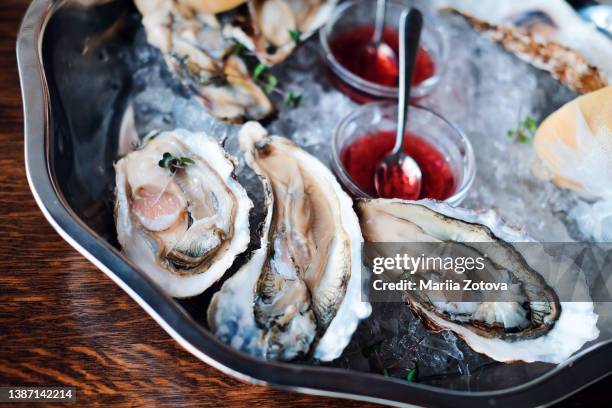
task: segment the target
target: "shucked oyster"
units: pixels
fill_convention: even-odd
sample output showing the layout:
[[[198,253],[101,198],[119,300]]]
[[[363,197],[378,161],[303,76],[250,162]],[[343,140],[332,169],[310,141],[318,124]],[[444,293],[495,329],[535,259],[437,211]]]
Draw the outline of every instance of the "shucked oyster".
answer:
[[[236,348],[262,358],[288,360],[311,353],[315,358],[326,361],[338,357],[349,341],[359,321],[370,314],[370,304],[361,300],[361,235],[357,218],[352,208],[352,202],[323,163],[299,148],[287,139],[275,136],[269,137],[259,124],[252,122],[244,125],[240,133],[240,142],[248,164],[260,177],[266,193],[267,213],[261,233],[261,246],[238,272],[225,282],[221,290],[214,296],[208,311],[208,321],[212,331],[224,341]]]
[[[222,14],[221,22],[214,13],[222,13],[243,4],[245,0],[135,0],[136,5],[143,17],[142,21],[150,43],[161,51],[169,67],[184,85],[193,92],[206,109],[215,117],[231,122],[240,122],[246,119],[261,120],[274,113],[275,109],[267,94],[252,77],[243,59],[234,52],[238,43],[245,47],[262,62],[268,65],[276,64],[289,56],[299,42],[314,33],[331,15],[336,0],[250,0],[247,5],[229,13]]]
[[[234,162],[216,141],[203,134],[177,130],[158,135],[141,149],[130,153],[116,163],[116,199],[115,212],[118,240],[126,256],[152,278],[168,295],[180,298],[194,296],[202,292],[221,277],[234,261],[235,257],[246,249],[250,240],[248,214],[253,205],[244,188],[234,179]],[[158,164],[166,152],[176,158],[186,157],[194,163],[179,168],[163,168]]]
[[[239,122],[245,119],[262,119],[274,112],[274,107],[266,94],[253,80],[243,60],[231,53],[233,42],[222,35],[220,22],[211,14],[203,13],[193,8],[188,0],[135,0],[136,5],[143,16],[142,21],[146,31],[148,40],[152,45],[160,49],[169,67],[184,85],[193,92],[201,103],[213,116],[231,122]]]
[[[269,65],[273,65],[282,61],[288,57],[295,48],[298,42],[307,38],[326,22],[330,17],[338,0],[248,0],[249,22],[242,25],[229,25],[223,29],[228,35],[234,38],[256,54],[260,60]]]
[[[479,214],[434,202],[415,202],[379,199],[359,202],[358,209],[363,235],[367,242],[406,242],[417,243],[430,242],[483,243],[487,245],[486,254],[482,254],[496,271],[495,276],[517,286],[523,298],[518,297],[502,302],[459,302],[440,299],[433,300],[421,291],[406,291],[406,297],[411,306],[430,328],[452,330],[464,339],[470,347],[499,361],[508,362],[518,360],[528,362],[539,361],[559,363],[565,360],[587,342],[599,336],[592,302],[559,302],[554,291],[539,274],[528,265],[522,256],[513,246],[502,240],[525,241],[528,237],[502,225],[491,213]],[[479,246],[460,245],[468,251],[478,251]]]

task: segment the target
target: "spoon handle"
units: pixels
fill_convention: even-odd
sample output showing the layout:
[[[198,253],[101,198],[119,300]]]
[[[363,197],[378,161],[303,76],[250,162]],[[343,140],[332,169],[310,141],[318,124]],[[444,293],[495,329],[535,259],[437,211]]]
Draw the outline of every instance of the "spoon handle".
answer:
[[[387,0],[377,0],[376,16],[375,23],[375,30],[373,36],[373,43],[377,45],[382,42],[382,38],[387,6]]]
[[[403,11],[400,20],[399,62],[399,81],[398,122],[395,146],[392,153],[397,154],[403,150],[408,107],[410,103],[410,96],[412,80],[413,79],[423,22],[423,16],[419,10],[412,8],[408,11]]]

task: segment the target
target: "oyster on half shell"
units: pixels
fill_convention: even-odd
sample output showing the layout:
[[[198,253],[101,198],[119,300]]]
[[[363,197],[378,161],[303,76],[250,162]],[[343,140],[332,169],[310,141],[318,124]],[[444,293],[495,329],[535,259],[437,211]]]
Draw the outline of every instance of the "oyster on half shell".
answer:
[[[234,161],[215,140],[202,133],[192,133],[182,130],[161,133],[146,143],[144,147],[130,153],[116,163],[116,195],[115,212],[117,235],[124,254],[147,274],[170,296],[181,298],[198,295],[220,278],[232,264],[237,255],[245,251],[250,241],[248,216],[252,203],[244,189],[234,177]],[[191,159],[194,163],[171,172],[168,168],[162,168],[159,163],[165,153],[169,153],[174,157]]]
[[[248,164],[260,178],[266,194],[267,213],[261,232],[261,246],[238,272],[225,282],[221,290],[214,295],[208,310],[208,321],[212,331],[225,342],[236,348],[261,358],[287,360],[308,355],[326,361],[337,358],[348,343],[360,320],[368,316],[371,310],[370,304],[361,300],[361,236],[358,219],[352,207],[352,201],[343,191],[327,167],[287,139],[276,136],[269,137],[263,127],[257,123],[251,122],[244,125],[240,132],[240,143]]]
[[[555,78],[571,89],[579,93],[586,93],[598,90],[612,83],[612,40],[593,25],[583,20],[575,10],[565,0],[520,0],[489,2],[473,0],[433,0],[436,6],[464,17],[472,27],[498,43],[521,59],[540,69],[547,71]]]
[[[277,64],[287,58],[293,51],[299,42],[309,37],[329,19],[338,0],[248,0],[249,19],[247,24],[230,24],[223,28],[228,37],[232,37],[244,45],[256,54],[261,61],[269,65]]]
[[[266,94],[253,80],[244,61],[231,52],[234,45],[233,40],[223,37],[221,24],[214,15],[201,12],[193,8],[189,1],[155,0],[136,0],[135,3],[143,17],[142,21],[146,31],[148,41],[162,52],[169,68],[174,73],[187,89],[191,90],[211,115],[229,122],[240,122],[246,119],[263,119],[274,112],[274,107]]]
[[[521,254],[508,242],[524,242],[530,240],[526,235],[504,225],[492,212],[480,213],[451,207],[443,203],[424,201],[417,202],[379,199],[360,201],[357,205],[364,239],[369,242],[419,243],[428,242],[483,243],[488,244],[486,254],[480,254],[495,267],[496,275],[519,288],[521,296],[510,301],[496,302],[459,302],[430,297],[423,291],[406,291],[406,300],[428,327],[435,330],[451,330],[463,338],[471,348],[496,360],[506,362],[521,360],[527,362],[539,361],[555,363],[561,363],[585,344],[600,335],[596,325],[597,319],[592,302],[559,302],[555,292],[539,274],[529,266]],[[478,245],[460,245],[472,251],[478,251]]]

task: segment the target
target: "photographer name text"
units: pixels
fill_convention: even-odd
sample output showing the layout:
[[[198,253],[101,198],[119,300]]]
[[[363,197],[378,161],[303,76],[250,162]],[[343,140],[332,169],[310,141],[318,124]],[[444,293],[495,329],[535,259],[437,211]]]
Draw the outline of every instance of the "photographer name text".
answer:
[[[418,282],[403,279],[396,282],[388,282],[379,279],[372,281],[372,287],[378,291],[413,291],[417,290],[424,291],[504,291],[508,290],[508,283],[476,281],[465,279],[460,282],[451,280],[447,280],[443,282],[438,282],[430,280],[422,280]]]

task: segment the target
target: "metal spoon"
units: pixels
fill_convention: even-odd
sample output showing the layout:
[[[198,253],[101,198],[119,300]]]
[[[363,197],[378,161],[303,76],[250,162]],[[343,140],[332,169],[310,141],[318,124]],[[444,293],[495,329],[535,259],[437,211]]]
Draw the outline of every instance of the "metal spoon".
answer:
[[[376,16],[373,36],[370,42],[365,49],[366,58],[363,59],[371,68],[367,72],[385,73],[393,78],[393,73],[397,71],[398,60],[395,51],[384,41],[383,36],[387,4],[387,0],[377,0]]]
[[[400,18],[400,67],[398,120],[395,146],[390,154],[384,158],[377,168],[374,182],[376,190],[380,197],[393,198],[418,199],[420,194],[422,174],[418,164],[409,156],[405,154],[404,149],[406,123],[408,107],[410,102],[411,83],[414,73],[416,60],[423,23],[423,18],[421,12],[415,8],[408,11],[404,11]]]
[[[378,54],[383,55],[387,57],[391,56],[392,57],[397,58],[392,48],[387,44],[383,40],[383,33],[386,14],[387,6],[387,0],[377,0],[377,8],[375,24],[375,28],[373,36],[372,42]]]

